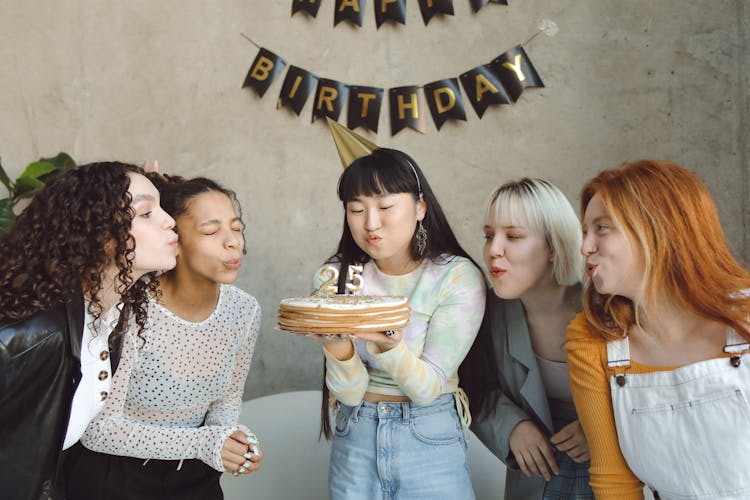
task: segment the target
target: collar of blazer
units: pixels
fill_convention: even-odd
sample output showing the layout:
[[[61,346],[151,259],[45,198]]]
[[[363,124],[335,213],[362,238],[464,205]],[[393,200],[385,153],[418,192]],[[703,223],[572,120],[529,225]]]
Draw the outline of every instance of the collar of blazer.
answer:
[[[503,301],[507,331],[509,353],[515,360],[526,368],[526,377],[522,386],[518,389],[521,396],[530,410],[535,414],[537,420],[546,426],[548,432],[553,433],[552,420],[548,402],[535,355],[533,351],[523,306],[521,301],[517,299]]]

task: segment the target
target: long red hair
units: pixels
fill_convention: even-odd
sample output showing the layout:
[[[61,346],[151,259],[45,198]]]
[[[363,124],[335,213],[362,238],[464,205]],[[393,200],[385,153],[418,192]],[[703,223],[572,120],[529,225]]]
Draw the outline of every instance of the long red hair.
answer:
[[[581,196],[581,219],[593,195],[598,195],[613,221],[626,235],[630,244],[639,249],[644,261],[644,275],[640,286],[647,306],[657,298],[669,300],[699,316],[725,324],[750,340],[749,307],[748,296],[742,292],[750,289],[750,273],[737,262],[728,248],[715,205],[705,185],[695,174],[676,164],[664,161],[640,160],[601,172],[584,186]],[[590,281],[584,292],[584,313],[589,324],[608,340],[621,339],[637,320],[636,310],[639,306],[626,297],[599,294]]]

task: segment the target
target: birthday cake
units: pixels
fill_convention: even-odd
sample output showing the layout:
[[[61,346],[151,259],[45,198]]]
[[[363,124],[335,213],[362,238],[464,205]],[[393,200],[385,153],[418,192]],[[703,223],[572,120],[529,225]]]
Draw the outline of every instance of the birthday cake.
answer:
[[[318,333],[322,334],[339,333],[375,332],[400,329],[408,324],[410,312],[407,296],[385,296],[332,294],[330,295],[316,295],[284,299],[280,303],[278,314],[278,327],[283,330],[299,333]]]

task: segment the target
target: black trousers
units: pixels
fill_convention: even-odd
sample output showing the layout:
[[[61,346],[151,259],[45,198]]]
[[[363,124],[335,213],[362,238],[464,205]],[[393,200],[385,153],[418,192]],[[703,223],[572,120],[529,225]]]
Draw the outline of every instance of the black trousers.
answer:
[[[221,473],[199,460],[186,458],[178,471],[179,461],[150,459],[147,463],[142,459],[97,453],[89,450],[78,443],[66,452],[64,463],[66,500],[223,500],[223,494],[219,482]]]

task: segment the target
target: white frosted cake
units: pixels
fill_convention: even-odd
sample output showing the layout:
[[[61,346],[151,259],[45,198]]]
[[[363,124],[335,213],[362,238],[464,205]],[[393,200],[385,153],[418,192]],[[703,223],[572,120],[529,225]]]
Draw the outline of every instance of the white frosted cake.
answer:
[[[283,299],[280,303],[278,315],[278,325],[280,329],[300,333],[342,333],[375,332],[399,329],[408,324],[410,312],[407,298],[403,296],[314,295],[302,297]]]

